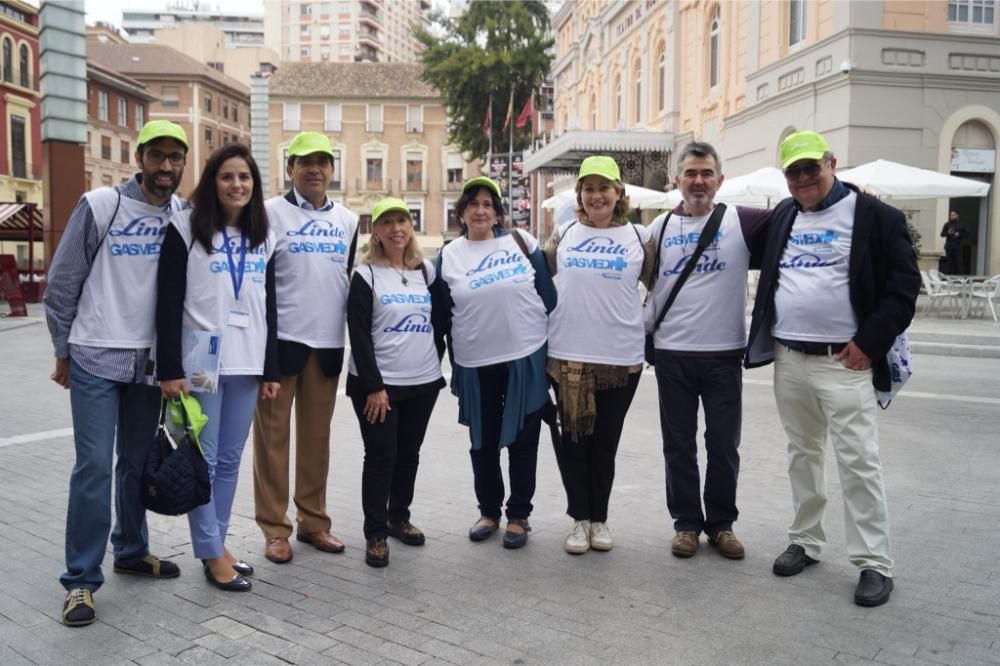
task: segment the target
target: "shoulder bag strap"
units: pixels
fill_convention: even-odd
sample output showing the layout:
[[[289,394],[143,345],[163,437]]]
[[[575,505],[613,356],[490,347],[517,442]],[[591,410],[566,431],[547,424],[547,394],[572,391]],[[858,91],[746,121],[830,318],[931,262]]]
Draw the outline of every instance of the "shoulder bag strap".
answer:
[[[662,225],[656,245],[654,249],[654,257],[652,271],[651,280],[647,294],[647,298],[651,297],[658,275],[660,264],[660,253],[668,222],[672,215],[672,211],[668,211],[667,215]]]
[[[425,261],[421,259],[420,268],[426,286],[429,287],[429,283],[428,274]]]
[[[530,258],[530,254],[528,251],[526,244],[524,240],[521,236],[516,229],[511,229],[510,234],[515,242],[518,246],[526,258]]]
[[[726,205],[721,203],[717,205],[702,231],[696,248],[674,285],[665,304],[656,319],[652,332],[656,331],[678,295],[680,289],[691,273],[705,249],[714,239],[721,224],[721,220],[726,210]]]

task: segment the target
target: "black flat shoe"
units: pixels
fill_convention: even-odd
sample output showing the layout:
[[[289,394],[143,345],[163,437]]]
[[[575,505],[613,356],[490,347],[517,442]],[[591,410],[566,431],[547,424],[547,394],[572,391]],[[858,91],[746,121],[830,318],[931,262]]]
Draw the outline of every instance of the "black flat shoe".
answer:
[[[810,557],[805,553],[805,549],[800,545],[791,543],[783,553],[776,558],[772,569],[774,574],[780,576],[794,576],[801,572],[808,566],[816,564],[819,561]]]
[[[234,570],[239,574],[243,576],[252,576],[254,573],[254,567],[242,560],[239,560],[232,565]]]
[[[859,581],[855,590],[854,600],[857,605],[867,607],[873,607],[881,605],[888,601],[894,586],[893,579],[871,569],[861,570]]]
[[[509,549],[515,549],[523,547],[528,542],[528,533],[531,529],[527,519],[516,519],[507,521],[507,527],[503,536],[502,543],[503,547]],[[520,528],[520,531],[511,530],[512,525]]]
[[[494,534],[498,529],[499,525],[498,521],[493,520],[486,517],[482,517],[469,529],[469,538],[473,541],[484,541]]]
[[[214,577],[208,564],[206,563],[203,568],[206,578],[212,585],[221,590],[226,591],[242,592],[249,591],[252,587],[251,583],[238,573],[229,581],[220,581]]]

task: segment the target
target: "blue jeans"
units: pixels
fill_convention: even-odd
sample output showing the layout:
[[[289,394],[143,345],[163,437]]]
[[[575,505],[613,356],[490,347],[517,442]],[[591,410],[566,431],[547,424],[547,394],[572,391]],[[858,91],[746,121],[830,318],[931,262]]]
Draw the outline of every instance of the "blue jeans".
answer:
[[[199,437],[212,483],[212,496],[209,502],[192,510],[188,515],[194,556],[199,559],[214,559],[222,556],[236,490],[241,459],[252,421],[258,395],[260,382],[258,377],[246,375],[222,375],[216,394],[192,393],[199,403],[208,420]]]
[[[66,590],[83,587],[95,592],[105,582],[101,567],[110,533],[115,561],[127,561],[141,558],[148,553],[148,537],[144,510],[140,498],[141,474],[147,448],[155,435],[159,416],[160,390],[143,384],[114,382],[91,374],[71,360],[70,375],[70,393],[76,455],[76,461],[71,475],[66,527],[66,571],[59,579]],[[116,524],[111,532],[112,465],[117,451],[117,459],[114,468]]]

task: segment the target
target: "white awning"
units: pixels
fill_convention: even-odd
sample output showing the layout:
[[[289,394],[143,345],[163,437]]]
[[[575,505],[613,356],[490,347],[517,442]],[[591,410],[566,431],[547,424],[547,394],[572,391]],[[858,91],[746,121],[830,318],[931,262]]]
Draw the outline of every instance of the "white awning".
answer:
[[[671,151],[674,143],[673,133],[651,132],[643,130],[615,130],[611,131],[587,130],[570,130],[524,156],[524,169],[526,173],[538,170],[573,173],[577,171],[581,162],[588,156],[598,154],[609,154],[616,157],[626,154],[648,155],[656,161],[665,160]]]

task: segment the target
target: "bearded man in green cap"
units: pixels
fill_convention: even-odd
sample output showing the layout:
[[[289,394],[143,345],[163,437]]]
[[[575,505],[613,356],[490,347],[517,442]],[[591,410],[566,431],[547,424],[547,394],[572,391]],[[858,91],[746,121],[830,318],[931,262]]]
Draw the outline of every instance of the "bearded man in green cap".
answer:
[[[791,134],[780,144],[781,164],[792,196],[775,207],[766,235],[746,357],[748,368],[775,361],[774,388],[779,416],[788,438],[789,470],[795,516],[788,532],[790,544],[772,564],[775,575],[791,576],[818,562],[826,539],[822,521],[826,503],[824,454],[828,437],[836,455],[843,496],[848,559],[861,571],[853,599],[859,606],[877,606],[888,602],[893,586],[887,503],[879,455],[876,393],[890,389],[890,371],[886,356],[896,337],[909,327],[921,281],[903,213],[835,178],[836,160],[825,138],[815,132],[802,131]]]
[[[189,143],[183,127],[165,120],[148,121],[139,134],[134,157],[139,173],[116,187],[102,187],[84,194],[72,213],[50,266],[44,304],[56,360],[51,379],[70,391],[76,458],[70,482],[66,535],[67,570],[59,579],[68,592],[61,619],[68,626],[87,626],[97,618],[92,595],[105,582],[101,567],[109,535],[113,546],[115,572],[157,578],[178,577],[178,566],[149,553],[145,512],[140,499],[141,472],[147,445],[156,434],[161,390],[145,381],[152,376],[148,353],[154,339],[157,263],[169,216],[187,206],[175,193],[184,171]],[[116,449],[118,458],[114,468],[116,525],[111,532],[112,466]]]
[[[330,427],[344,354],[348,284],[356,248],[358,219],[351,211],[329,199],[326,192],[334,174],[334,154],[328,137],[318,132],[302,132],[294,137],[288,148],[287,174],[293,185],[289,192],[266,201],[269,222],[276,236],[274,258],[278,324],[278,350],[281,388],[277,400],[259,400],[254,420],[254,488],[256,520],[265,537],[265,558],[278,564],[290,561],[293,555],[289,540],[293,530],[287,514],[289,489],[290,416],[294,401],[296,410],[296,463],[294,496],[297,540],[324,552],[340,553],[345,545],[331,533],[331,520],[326,511],[326,488],[330,457]]]

